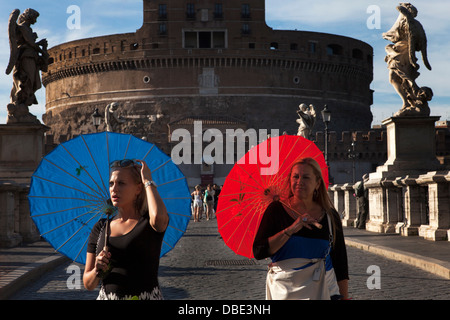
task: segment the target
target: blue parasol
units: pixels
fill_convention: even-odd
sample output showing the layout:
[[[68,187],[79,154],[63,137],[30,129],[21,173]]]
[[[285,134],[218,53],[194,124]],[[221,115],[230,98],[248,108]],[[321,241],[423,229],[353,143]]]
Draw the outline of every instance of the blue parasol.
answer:
[[[161,257],[171,250],[184,233],[189,222],[191,213],[190,206],[191,198],[185,177],[171,159],[153,144],[137,138],[131,135],[108,132],[83,135],[61,144],[44,157],[32,176],[29,194],[31,216],[42,236],[59,252],[79,263],[85,264],[87,243],[92,229],[96,222],[116,209],[107,203],[110,197],[109,190],[109,163],[115,160],[130,159],[140,159],[146,162],[152,173],[152,178],[158,186],[158,191],[166,206],[170,220],[163,241]]]

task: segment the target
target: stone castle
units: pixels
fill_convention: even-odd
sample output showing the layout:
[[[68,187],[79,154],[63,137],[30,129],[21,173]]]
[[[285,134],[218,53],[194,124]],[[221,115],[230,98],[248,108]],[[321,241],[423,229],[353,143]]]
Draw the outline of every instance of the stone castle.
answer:
[[[297,131],[296,112],[300,103],[314,104],[319,112],[326,103],[333,114],[333,130],[339,132],[346,130],[369,130],[372,119],[370,108],[373,96],[371,92],[373,48],[362,41],[342,36],[314,32],[274,30],[265,24],[265,0],[235,1],[198,1],[192,4],[181,0],[166,2],[143,0],[143,26],[134,33],[118,34],[79,40],[61,44],[50,49],[50,66],[42,78],[46,89],[46,112],[43,118],[58,142],[59,135],[72,136],[93,130],[90,117],[96,107],[102,112],[110,102],[119,102],[122,116],[129,119],[121,131],[146,137],[166,150],[169,139],[168,124],[192,116],[210,116],[219,119],[231,116],[252,128],[278,129],[293,134]],[[323,122],[317,120],[317,130],[323,129]],[[152,115],[160,115],[155,122],[150,119]]]
[[[351,130],[366,131],[370,129],[372,96],[370,86],[373,76],[373,48],[362,41],[342,36],[314,32],[274,30],[265,24],[265,0],[235,1],[199,1],[194,3],[178,0],[167,2],[143,0],[143,26],[134,33],[118,34],[79,40],[61,44],[49,49],[50,61],[47,73],[43,74],[43,83],[46,88],[46,112],[43,116],[44,123],[50,127],[54,142],[58,143],[80,134],[94,131],[91,121],[91,115],[97,107],[101,115],[107,105],[113,102],[119,103],[118,113],[127,120],[121,127],[121,132],[134,134],[154,143],[169,154],[172,146],[170,141],[171,127],[178,127],[187,119],[210,120],[211,126],[232,128],[278,129],[280,133],[296,134],[298,126],[296,122],[299,103],[314,104],[318,113],[315,130],[324,130],[320,111],[326,103],[334,116],[330,129],[339,133]],[[103,130],[107,127],[103,124],[98,129]],[[187,174],[197,175],[199,170]]]
[[[128,133],[147,139],[169,154],[174,146],[171,136],[176,129],[184,129],[194,134],[194,122],[201,121],[203,130],[214,128],[223,132],[227,129],[277,129],[281,133],[297,134],[298,104],[314,104],[318,117],[311,138],[324,151],[324,127],[320,112],[326,104],[332,112],[328,150],[331,176],[335,185],[330,188],[337,209],[345,214],[344,223],[352,224],[356,213],[353,184],[364,174],[375,171],[388,158],[386,130],[371,127],[372,117],[370,109],[372,103],[373,51],[371,46],[356,39],[324,33],[286,30],[274,30],[265,24],[265,0],[198,1],[194,2],[175,0],[165,2],[143,0],[143,25],[137,32],[104,36],[63,43],[50,49],[48,71],[43,74],[42,81],[46,88],[46,112],[42,118],[47,127],[29,125],[26,130],[45,130],[45,141],[35,137],[44,137],[44,132],[30,134],[26,142],[16,146],[22,153],[11,150],[10,138],[17,135],[15,126],[3,127],[2,140],[10,157],[19,157],[21,161],[2,161],[2,179],[0,194],[4,218],[0,224],[0,245],[15,245],[23,240],[30,241],[39,236],[29,217],[26,185],[12,181],[11,176],[25,175],[27,179],[37,165],[38,160],[58,144],[81,134],[107,130],[105,122],[95,129],[91,118],[95,109],[104,114],[106,107],[114,102],[119,104],[118,113],[124,120],[117,131]],[[390,230],[409,227],[407,223],[418,224],[417,216],[425,227],[414,227],[418,234],[426,234],[428,238],[449,238],[448,230],[443,237],[440,229],[448,229],[448,215],[442,215],[439,210],[448,210],[448,202],[433,200],[448,197],[448,171],[447,176],[426,173],[412,182],[406,179],[388,183],[386,197],[397,199],[385,211],[399,212],[398,216],[389,217],[382,209],[380,217],[372,215],[377,228],[388,226]],[[180,165],[191,187],[199,183],[222,184],[232,164],[208,166],[203,163],[195,165]],[[441,164],[449,164],[450,130],[446,121],[435,131],[436,155]],[[18,172],[7,172],[12,167]]]

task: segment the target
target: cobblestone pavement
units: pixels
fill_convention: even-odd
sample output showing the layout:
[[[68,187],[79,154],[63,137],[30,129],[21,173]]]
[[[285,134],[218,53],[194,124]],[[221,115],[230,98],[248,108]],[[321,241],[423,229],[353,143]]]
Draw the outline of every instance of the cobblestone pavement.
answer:
[[[191,222],[186,233],[173,250],[161,259],[159,278],[165,299],[172,300],[263,300],[265,295],[265,280],[268,260],[258,261],[236,255],[225,245],[217,231],[216,220],[204,221],[197,223]],[[352,247],[347,247],[349,260],[350,279],[349,286],[350,297],[356,300],[450,300],[450,281],[412,266]],[[96,298],[97,290],[89,292],[83,288],[81,279],[83,266],[66,263],[48,273],[13,296],[12,299],[21,300],[39,299],[46,300],[91,300]],[[78,278],[81,289],[68,289],[68,285],[76,287]]]

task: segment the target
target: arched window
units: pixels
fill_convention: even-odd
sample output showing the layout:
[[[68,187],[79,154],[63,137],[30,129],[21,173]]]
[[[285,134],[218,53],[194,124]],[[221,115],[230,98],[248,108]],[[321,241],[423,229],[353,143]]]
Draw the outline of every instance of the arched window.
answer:
[[[339,45],[335,44],[330,44],[326,47],[326,51],[328,55],[342,55],[343,53],[343,47]]]

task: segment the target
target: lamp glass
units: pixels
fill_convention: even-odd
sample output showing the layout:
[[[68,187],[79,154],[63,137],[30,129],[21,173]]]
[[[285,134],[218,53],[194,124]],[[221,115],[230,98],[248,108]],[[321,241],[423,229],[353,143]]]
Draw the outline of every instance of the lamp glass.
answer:
[[[99,126],[101,122],[101,115],[99,113],[97,108],[92,115],[92,119],[94,127],[95,126]]]
[[[322,117],[324,122],[330,122],[331,116],[331,111],[328,110],[326,106],[321,112],[322,113]]]

